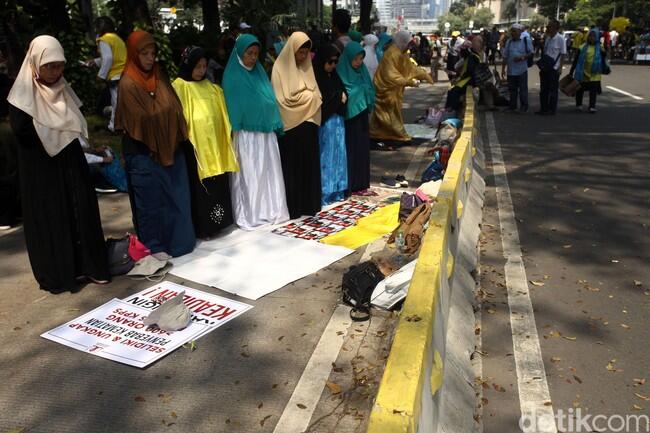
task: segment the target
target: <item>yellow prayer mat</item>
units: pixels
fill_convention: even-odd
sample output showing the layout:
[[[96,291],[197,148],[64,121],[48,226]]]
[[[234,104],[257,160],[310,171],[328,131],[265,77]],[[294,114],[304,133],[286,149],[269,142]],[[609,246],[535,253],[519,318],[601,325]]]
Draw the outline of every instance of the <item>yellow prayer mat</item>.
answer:
[[[359,219],[355,225],[321,239],[320,242],[330,245],[335,245],[345,247],[351,249],[356,249],[361,246],[371,242],[394,230],[398,227],[399,223],[398,219],[400,203],[398,202],[383,207],[369,215]]]

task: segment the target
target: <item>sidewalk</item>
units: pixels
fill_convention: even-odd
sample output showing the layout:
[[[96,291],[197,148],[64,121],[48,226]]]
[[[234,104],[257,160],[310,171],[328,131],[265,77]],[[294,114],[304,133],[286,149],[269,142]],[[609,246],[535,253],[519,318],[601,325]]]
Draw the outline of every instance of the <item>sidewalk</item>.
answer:
[[[395,325],[395,315],[387,312],[375,314],[370,322],[350,323],[346,310],[339,308],[341,276],[347,268],[385,246],[380,242],[359,248],[355,253],[322,270],[255,301],[239,298],[219,290],[168,276],[169,281],[254,305],[253,309],[199,340],[195,351],[181,348],[143,370],[88,355],[40,338],[40,334],[72,319],[113,298],[122,298],[154,284],[120,277],[107,286],[88,285],[79,292],[54,295],[39,290],[32,276],[24,244],[22,228],[0,235],[0,289],[5,294],[0,301],[0,337],[5,342],[0,358],[0,369],[3,386],[0,390],[0,432],[21,429],[25,432],[276,432],[289,433],[276,425],[284,412],[283,426],[302,422],[312,432],[342,432],[363,431],[382,373]],[[343,342],[339,353],[324,353],[335,360],[329,373],[328,385],[316,395],[306,395],[314,401],[314,408],[294,392],[300,380],[301,389],[314,389],[309,377],[301,377],[317,346],[321,348],[323,332],[337,325]],[[407,173],[412,190],[426,162],[415,145],[402,147],[395,152],[371,152],[372,184],[377,185],[381,176]],[[99,201],[105,235],[117,237],[133,229],[127,194],[100,196]],[[410,125],[430,106],[438,104],[444,96],[446,84],[406,90],[404,121]],[[426,132],[420,125],[408,126],[410,131]]]

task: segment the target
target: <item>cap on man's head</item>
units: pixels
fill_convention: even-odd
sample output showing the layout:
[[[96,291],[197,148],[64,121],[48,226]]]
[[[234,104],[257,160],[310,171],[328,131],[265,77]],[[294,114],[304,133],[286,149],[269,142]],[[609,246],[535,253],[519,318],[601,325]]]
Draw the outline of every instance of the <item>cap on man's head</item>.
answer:
[[[585,26],[583,29],[583,32],[588,32],[590,30],[589,27]]]
[[[253,28],[245,22],[242,22],[241,24],[240,22],[239,29],[243,30],[250,29]]]
[[[451,37],[457,37],[461,35],[460,31],[456,30],[457,31],[453,31],[451,35],[453,36]]]
[[[511,29],[522,31],[524,30],[524,26],[523,25],[519,23],[516,23],[511,26]]]

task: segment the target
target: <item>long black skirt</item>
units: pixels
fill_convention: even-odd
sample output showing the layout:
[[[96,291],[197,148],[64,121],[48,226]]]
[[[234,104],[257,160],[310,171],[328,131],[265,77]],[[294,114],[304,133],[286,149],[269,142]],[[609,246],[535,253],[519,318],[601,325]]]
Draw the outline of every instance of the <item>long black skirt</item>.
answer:
[[[18,159],[25,239],[29,258],[34,276],[42,289],[55,293],[77,289],[77,277],[88,277],[98,280],[109,280],[106,250],[96,195],[90,177],[89,169],[79,142],[74,140],[52,158],[47,154],[34,129],[32,118],[22,111],[11,107],[10,112],[10,121],[18,142]]]
[[[345,127],[348,173],[348,188],[350,193],[364,190],[369,188],[370,184],[370,149],[369,126],[368,111],[364,111],[353,118],[345,121]]]
[[[230,226],[233,222],[232,208],[228,175],[226,173],[201,180],[199,178],[196,158],[192,144],[188,141],[183,144],[187,166],[191,198],[192,218],[196,237],[203,239],[212,237],[219,233],[223,228]]]
[[[314,215],[321,210],[321,189],[320,154],[318,132],[318,126],[310,122],[304,122],[298,126],[286,132],[283,136],[279,137],[279,147],[284,179],[289,213],[292,219],[305,215]]]

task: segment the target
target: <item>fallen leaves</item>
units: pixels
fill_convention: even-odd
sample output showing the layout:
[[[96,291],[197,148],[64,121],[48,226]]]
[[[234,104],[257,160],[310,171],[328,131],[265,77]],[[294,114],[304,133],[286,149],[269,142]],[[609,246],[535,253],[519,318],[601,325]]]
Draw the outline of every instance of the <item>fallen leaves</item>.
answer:
[[[532,281],[531,279],[530,283],[535,286],[541,287],[545,285],[545,283],[540,281]]]
[[[623,370],[615,368],[614,366],[617,360],[615,359],[613,359],[609,361],[606,367],[607,370],[611,372],[614,372],[623,371]]]
[[[423,319],[419,316],[417,315],[413,315],[411,316],[406,316],[405,319],[408,322],[418,322],[422,320]]]
[[[142,396],[136,396],[134,399],[134,401],[139,402],[144,402],[147,400]]]
[[[639,398],[646,401],[650,401],[650,397],[648,396],[643,395],[635,392],[634,395]]]
[[[505,388],[502,387],[502,386],[495,383],[493,383],[493,387],[496,391],[504,393],[506,392]]]
[[[298,402],[297,407],[301,409],[306,409],[307,407],[307,406],[301,403],[299,403]]]
[[[638,280],[634,280],[634,285],[638,287],[641,287],[642,286],[642,282]]]
[[[632,328],[628,325],[623,323],[621,324],[620,325],[620,326],[627,330],[628,330]]]
[[[561,361],[562,359],[558,357],[551,357],[550,360],[552,363],[557,363]]]
[[[643,410],[643,407],[640,406],[636,404],[635,403],[632,407],[633,410],[637,410],[638,411]]]
[[[341,393],[342,389],[339,385],[333,382],[327,381],[326,384],[327,387],[331,393],[331,394],[336,395]]]
[[[565,340],[576,341],[577,338],[575,337],[562,335],[562,338],[567,339]]]
[[[634,387],[644,385],[646,381],[646,378],[634,378],[633,380],[634,382]]]
[[[263,427],[265,423],[268,419],[272,417],[272,415],[268,415],[266,416],[260,421],[260,425]]]
[[[581,379],[582,378],[577,377],[579,376],[573,375],[573,377],[578,383],[582,384],[583,383]]]

